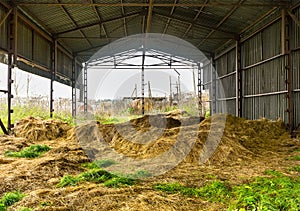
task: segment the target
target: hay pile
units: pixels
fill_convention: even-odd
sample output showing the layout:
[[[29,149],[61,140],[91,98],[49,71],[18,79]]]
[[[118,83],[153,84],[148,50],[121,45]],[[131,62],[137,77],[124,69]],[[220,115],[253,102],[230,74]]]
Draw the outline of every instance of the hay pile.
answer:
[[[63,121],[53,119],[45,120],[41,120],[43,119],[39,118],[30,117],[28,118],[23,119],[17,123],[15,128],[14,129],[14,133],[16,137],[21,137],[26,138],[33,141],[52,140],[57,138],[66,136],[66,132],[72,128],[66,123],[61,122]]]
[[[175,182],[196,187],[202,185],[211,177],[236,183],[242,183],[254,176],[262,175],[266,169],[279,169],[283,171],[294,165],[297,161],[287,160],[288,156],[297,155],[292,151],[300,148],[300,142],[296,139],[291,139],[282,122],[263,119],[252,121],[228,115],[216,115],[204,120],[194,117],[184,117],[181,112],[177,111],[166,115],[145,116],[125,123],[114,125],[107,125],[92,123],[74,128],[58,120],[44,120],[33,118],[27,118],[19,122],[14,131],[16,137],[0,135],[0,165],[1,169],[0,182],[0,196],[8,191],[19,190],[28,196],[7,210],[18,210],[21,206],[33,208],[35,210],[146,210],[220,210],[225,208],[220,204],[215,204],[196,198],[183,196],[179,194],[167,195],[152,189],[153,184],[160,182]],[[106,152],[98,148],[97,140],[92,138],[102,139],[116,152],[132,158],[141,160],[149,158],[155,158],[177,145],[174,155],[169,156],[170,161],[183,152],[181,148],[185,146],[191,146],[191,151],[183,151],[187,154],[178,166],[163,175],[143,181],[134,186],[119,188],[107,188],[100,184],[86,182],[74,187],[59,188],[55,186],[64,175],[76,175],[83,171],[82,163],[91,161],[82,148],[87,144],[92,155],[96,158],[98,153],[105,154]],[[19,158],[8,158],[3,155],[6,150],[18,151],[35,143],[49,145],[52,149],[40,157],[35,159]],[[88,141],[83,144],[78,142],[80,138],[84,138]],[[183,141],[178,143],[178,139]]]

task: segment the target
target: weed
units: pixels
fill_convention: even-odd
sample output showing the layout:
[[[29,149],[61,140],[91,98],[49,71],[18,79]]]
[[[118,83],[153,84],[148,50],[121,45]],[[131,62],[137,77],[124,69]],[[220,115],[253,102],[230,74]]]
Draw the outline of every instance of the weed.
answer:
[[[16,191],[12,192],[8,192],[3,195],[0,201],[0,204],[4,205],[6,207],[10,206],[19,201],[26,196],[24,195],[26,194],[24,194],[19,191]]]
[[[123,176],[119,176],[115,174],[112,174],[102,169],[96,168],[90,170],[89,171],[83,172],[76,176],[73,176],[65,175],[61,180],[57,186],[60,187],[70,186],[74,186],[78,183],[82,181],[94,182],[99,183],[104,183],[105,186],[110,187],[119,187],[123,185],[132,185],[137,181],[134,179],[129,177]]]
[[[300,161],[300,155],[295,155],[297,156],[289,157],[288,160],[293,160]]]
[[[103,160],[99,160],[94,162],[96,165],[102,168],[104,168],[110,166],[114,164],[115,164],[117,163],[113,160],[107,159]]]
[[[121,186],[131,185],[135,184],[136,181],[133,179],[125,177],[114,177],[104,182],[104,185],[107,187],[119,188]]]
[[[284,175],[280,172],[273,170],[266,170],[264,173],[268,175],[276,176],[279,177]]]
[[[235,201],[229,206],[234,209],[239,208],[243,208],[251,210],[298,210],[298,204],[300,204],[300,182],[299,178],[295,180],[295,179],[284,176],[277,177],[269,178],[260,177],[256,178],[252,183],[234,187],[233,193],[235,197]]]
[[[2,203],[0,203],[0,211],[6,211],[6,206]]]
[[[79,182],[81,181],[76,177],[71,176],[69,175],[65,175],[60,181],[57,186],[60,187],[70,186],[74,186]]]
[[[300,166],[296,166],[289,168],[289,170],[294,171],[300,172]]]
[[[32,211],[32,209],[25,207],[23,207],[18,210],[19,211]]]
[[[154,185],[154,189],[164,191],[170,193],[177,193],[181,191],[184,187],[185,186],[183,186],[178,183],[166,183],[162,184],[158,184]]]
[[[114,177],[114,175],[104,170],[100,169],[92,169],[92,170],[79,174],[78,179],[81,181],[97,182],[101,183],[106,181]]]
[[[28,158],[35,158],[40,156],[44,153],[50,150],[51,148],[49,146],[45,145],[32,145],[32,146],[25,148],[22,150],[18,152],[13,152],[9,150],[5,152],[5,156],[10,157]]]
[[[153,187],[154,189],[164,191],[168,193],[180,193],[183,195],[193,196],[203,198],[212,202],[220,202],[227,205],[230,210],[299,210],[300,198],[300,178],[292,178],[285,176],[281,173],[273,170],[269,170],[264,173],[271,175],[273,177],[257,177],[250,182],[242,185],[231,186],[221,181],[216,180],[200,188],[193,188],[185,187],[177,183],[157,184]]]
[[[140,170],[131,175],[133,179],[134,178],[138,178],[140,179],[150,177],[153,175],[149,172],[144,170]]]

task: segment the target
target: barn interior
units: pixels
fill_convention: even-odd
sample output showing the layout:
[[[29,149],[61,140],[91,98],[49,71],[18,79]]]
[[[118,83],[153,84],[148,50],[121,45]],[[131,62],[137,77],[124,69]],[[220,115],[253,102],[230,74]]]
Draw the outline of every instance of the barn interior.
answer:
[[[212,211],[229,210],[300,210],[300,13],[300,0],[51,0],[0,0],[0,62],[6,65],[3,71],[7,72],[7,87],[0,92],[6,99],[5,106],[6,114],[0,106],[0,117],[7,116],[7,125],[0,125],[7,134],[0,134],[0,211],[92,210],[139,210],[143,211],[164,210],[208,210]],[[129,65],[138,72],[141,80],[140,86],[145,86],[145,94],[139,95],[137,85],[131,84],[134,89],[132,96],[128,98],[147,102],[152,97],[146,89],[153,84],[143,80],[143,73],[151,68],[143,62],[153,58],[157,59],[160,69],[176,70],[176,65],[192,65],[197,72],[195,87],[199,108],[206,103],[212,115],[205,117],[193,116],[179,109],[161,113],[137,115],[132,119],[117,123],[98,121],[85,121],[81,124],[74,123],[74,118],[64,119],[55,117],[55,84],[60,83],[69,86],[72,99],[72,115],[76,117],[80,112],[77,105],[82,105],[83,113],[89,113],[90,101],[88,77],[95,66],[105,69],[107,64],[121,72]],[[42,112],[48,117],[27,116],[15,122],[17,97],[13,96],[15,81],[13,75],[17,69],[40,76],[50,82],[42,84],[49,88],[49,103]],[[124,63],[124,59],[139,57],[138,64]],[[205,102],[200,100],[205,91],[209,94]],[[164,100],[165,96],[155,99],[159,102]]]

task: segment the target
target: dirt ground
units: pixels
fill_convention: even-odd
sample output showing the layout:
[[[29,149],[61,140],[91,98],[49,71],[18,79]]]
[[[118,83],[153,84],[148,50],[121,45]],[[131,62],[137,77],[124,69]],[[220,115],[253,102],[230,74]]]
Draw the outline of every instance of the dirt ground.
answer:
[[[74,128],[57,120],[44,120],[32,118],[28,118],[19,122],[14,131],[14,136],[0,135],[0,164],[1,168],[0,181],[0,196],[9,191],[19,190],[27,194],[25,198],[7,210],[16,210],[20,207],[28,207],[34,210],[143,210],[226,210],[225,206],[221,204],[208,202],[195,197],[183,196],[179,194],[168,194],[152,189],[154,183],[167,182],[178,182],[189,187],[201,187],[209,181],[217,179],[235,184],[242,184],[257,176],[263,175],[265,170],[277,170],[291,176],[299,176],[299,173],[287,170],[292,166],[299,165],[299,161],[295,161],[288,158],[299,154],[300,140],[296,138],[292,139],[281,121],[271,121],[264,119],[253,121],[243,119],[227,115],[216,115],[199,122],[199,118],[189,117],[183,117],[178,113],[170,113],[165,115],[147,116],[117,125],[103,125],[99,123],[91,123]],[[184,146],[192,147],[190,151],[174,150],[175,155],[170,155],[170,160],[180,157],[180,153],[188,153],[176,166],[163,174],[145,179],[134,185],[120,188],[109,188],[101,184],[85,182],[73,187],[60,188],[56,186],[64,175],[75,175],[84,171],[82,164],[91,161],[91,151],[95,158],[104,153],[89,141],[83,143],[79,140],[89,140],[88,136],[95,128],[101,132],[103,140],[116,152],[130,158],[139,160],[155,158],[170,149],[177,144],[180,149],[183,145],[176,140],[184,140]],[[3,156],[6,150],[18,151],[33,144],[45,144],[51,147],[50,151],[38,158],[10,158]],[[155,137],[155,141],[142,143],[140,137],[144,140]],[[84,150],[89,143],[90,151]]]

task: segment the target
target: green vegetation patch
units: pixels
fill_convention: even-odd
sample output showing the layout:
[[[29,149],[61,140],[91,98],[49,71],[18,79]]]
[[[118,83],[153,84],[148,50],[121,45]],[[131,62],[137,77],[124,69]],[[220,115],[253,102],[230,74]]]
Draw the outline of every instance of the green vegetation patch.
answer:
[[[119,176],[115,174],[110,173],[102,169],[91,169],[91,170],[81,173],[80,174],[75,176],[65,175],[61,180],[58,185],[58,187],[73,186],[77,185],[78,183],[83,181],[99,183],[104,183],[105,186],[110,187],[117,187],[136,184],[134,183],[138,182],[134,179],[129,177],[123,176]]]
[[[300,172],[300,166],[294,166],[290,168],[289,169],[289,170],[294,171]]]
[[[300,155],[298,155],[294,156],[287,159],[292,160],[300,161]]]
[[[31,208],[23,207],[18,210],[19,211],[32,211],[32,209]]]
[[[5,152],[5,156],[10,157],[28,158],[35,158],[40,156],[44,153],[50,150],[51,148],[49,146],[45,145],[33,145],[29,147],[27,147],[18,152],[14,152],[9,150]]]
[[[154,189],[173,194],[175,193],[202,198],[211,202],[218,202],[227,205],[229,210],[296,210],[300,210],[300,177],[294,178],[286,176],[279,172],[271,170],[264,172],[267,174],[272,176],[270,177],[258,177],[245,184],[232,186],[224,182],[216,180],[202,187],[196,188],[185,187],[177,183],[172,183],[158,184],[154,185]]]
[[[117,163],[113,160],[109,159],[105,159],[103,160],[97,160],[90,163],[86,163],[82,164],[82,166],[87,168],[90,169],[95,169],[108,167]]]
[[[0,201],[0,211],[6,211],[7,207],[8,207],[19,201],[26,196],[26,195],[22,193],[19,191],[15,191],[13,192],[8,192],[3,195]]]
[[[193,196],[203,198],[211,202],[216,202],[214,201],[221,202],[225,202],[229,197],[231,193],[229,188],[228,185],[221,181],[217,180],[215,180],[204,186],[199,188],[192,188],[183,186],[178,183],[172,183],[158,184],[154,185],[154,189],[163,191],[174,194],[175,193],[181,193],[182,195]]]

